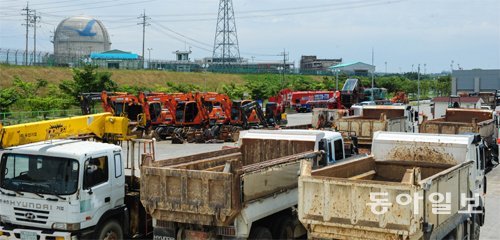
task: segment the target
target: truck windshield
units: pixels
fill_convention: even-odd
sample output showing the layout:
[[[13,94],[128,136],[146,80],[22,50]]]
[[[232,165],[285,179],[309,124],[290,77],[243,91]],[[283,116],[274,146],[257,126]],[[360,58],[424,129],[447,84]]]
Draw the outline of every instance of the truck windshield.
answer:
[[[77,191],[79,171],[79,165],[78,161],[72,159],[47,156],[35,155],[15,154],[7,153],[2,156],[0,167],[1,174],[0,177],[0,187],[10,190],[36,193],[41,194],[69,195]]]

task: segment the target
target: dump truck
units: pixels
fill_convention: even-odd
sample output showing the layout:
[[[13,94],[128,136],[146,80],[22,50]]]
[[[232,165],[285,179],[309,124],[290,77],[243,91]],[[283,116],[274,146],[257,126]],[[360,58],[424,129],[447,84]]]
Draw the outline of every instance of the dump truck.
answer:
[[[415,114],[411,107],[399,106],[363,106],[362,111],[362,115],[358,116],[344,117],[336,120],[335,124],[337,131],[342,132],[346,139],[348,136],[355,135],[361,145],[369,146],[372,142],[374,132],[378,131],[401,132],[413,132],[415,120],[414,115]],[[346,140],[347,143],[350,140]]]
[[[498,125],[495,119],[495,112],[490,110],[474,109],[448,108],[444,117],[428,120],[424,117],[423,121],[419,127],[419,132],[424,133],[460,134],[469,133],[477,133],[483,138],[487,147],[486,152],[486,156],[487,172],[491,171],[493,167],[498,164],[498,147],[497,143],[498,133],[497,129]]]
[[[365,157],[315,170],[311,170],[310,164],[306,162],[302,165],[298,187],[299,196],[298,211],[300,221],[307,228],[309,239],[457,239],[479,239],[480,228],[483,224],[485,215],[484,198],[486,191],[486,181],[484,169],[484,146],[479,135],[457,135],[377,132],[374,136],[371,155]]]
[[[215,238],[288,239],[307,233],[296,217],[298,171],[301,160],[310,161],[315,167],[330,165],[347,158],[342,137],[339,133],[330,131],[304,130],[250,130],[240,132],[239,147],[231,148],[208,153],[158,161],[144,161],[141,170],[141,202],[153,219],[154,239],[211,239]]]
[[[444,117],[429,120],[425,117],[419,128],[419,132],[424,133],[437,133],[450,134],[473,133],[477,133],[486,138],[493,137],[495,130],[495,121],[493,115],[494,112],[490,110],[472,109],[448,108]]]

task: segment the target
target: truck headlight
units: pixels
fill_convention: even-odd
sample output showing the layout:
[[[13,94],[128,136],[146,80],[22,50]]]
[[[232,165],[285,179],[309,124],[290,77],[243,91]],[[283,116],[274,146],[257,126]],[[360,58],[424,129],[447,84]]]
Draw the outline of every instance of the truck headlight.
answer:
[[[2,215],[0,215],[0,223],[5,223],[3,224],[11,223],[11,221],[10,221],[8,216]]]
[[[71,231],[80,230],[80,223],[56,223],[52,224],[52,226],[53,229],[62,230]]]

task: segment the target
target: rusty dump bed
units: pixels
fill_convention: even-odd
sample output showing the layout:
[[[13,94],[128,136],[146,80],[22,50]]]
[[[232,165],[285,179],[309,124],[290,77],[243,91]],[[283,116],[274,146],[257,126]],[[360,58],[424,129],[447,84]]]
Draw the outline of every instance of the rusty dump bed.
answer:
[[[471,109],[450,109],[446,109],[446,113],[445,117],[431,120],[424,119],[418,130],[422,133],[435,133],[450,134],[473,133],[479,133],[483,137],[489,137],[493,135],[495,129],[493,117],[493,111],[489,110]]]
[[[269,196],[297,187],[298,172],[301,160],[315,160],[319,153],[305,151],[314,149],[314,142],[308,142],[277,140],[244,139],[241,148],[233,148],[185,157],[152,162],[141,166],[141,201],[147,210],[155,220],[216,226],[226,226],[231,222],[245,204]]]
[[[311,172],[310,164],[304,164],[301,169],[301,175],[299,179],[299,198],[298,207],[300,220],[308,230],[309,236],[313,238],[336,239],[419,239],[423,236],[422,222],[433,224],[436,235],[447,220],[456,215],[460,207],[460,193],[468,193],[468,177],[472,162],[456,165],[419,162],[395,161],[376,161],[370,156],[357,160],[341,163]],[[434,214],[431,210],[431,204],[428,200],[429,193],[444,193],[449,192],[451,196],[451,214]],[[370,198],[370,194],[384,194],[376,195],[374,199],[387,199],[386,203],[392,203],[384,214],[375,214],[382,209],[378,206],[373,212],[370,204],[375,202]],[[397,203],[396,199],[399,194],[408,194],[408,196],[421,196],[425,198],[405,205]]]
[[[405,108],[401,106],[367,106],[363,107],[363,112],[362,116],[358,116],[348,117],[345,118],[352,119],[381,119],[381,114],[385,115],[387,119],[391,119],[405,117]]]
[[[344,117],[337,120],[336,121],[337,130],[343,134],[346,143],[350,143],[348,136],[353,135],[358,137],[359,144],[364,145],[370,145],[373,137],[373,133],[377,131],[405,132],[407,127],[404,107],[400,106],[371,106],[363,108],[363,115],[361,116]]]

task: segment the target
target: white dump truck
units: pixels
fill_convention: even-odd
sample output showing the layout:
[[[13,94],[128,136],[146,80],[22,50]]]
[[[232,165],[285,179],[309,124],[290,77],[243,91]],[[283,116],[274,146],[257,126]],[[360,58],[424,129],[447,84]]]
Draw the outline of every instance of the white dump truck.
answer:
[[[45,240],[82,239],[117,239],[143,237],[152,234],[151,221],[140,204],[137,180],[133,173],[133,164],[128,164],[126,159],[122,154],[122,148],[113,144],[76,140],[50,140],[7,148],[0,151],[0,239]]]
[[[289,239],[307,234],[296,216],[298,174],[301,160],[309,161],[313,166],[327,166],[347,158],[341,133],[326,131],[301,130],[250,130],[241,132],[238,147],[208,153],[158,161],[144,162],[141,171],[141,201],[153,219],[154,239],[247,239]]]
[[[361,145],[368,146],[372,143],[374,132],[378,131],[401,132],[414,132],[415,119],[413,110],[409,107],[403,106],[392,106],[379,105],[375,106],[363,106],[362,115],[359,115],[344,117],[337,119],[334,124],[339,132],[342,132],[345,137],[347,142],[349,142],[347,137],[352,136],[356,136],[359,144]]]
[[[133,151],[128,152],[130,157],[122,153],[122,148],[112,144],[78,140],[53,140],[68,138],[90,138],[112,141],[129,139],[128,120],[122,117],[115,117],[110,113],[96,114],[58,119],[8,126],[0,126],[0,239],[47,240],[56,240],[85,238],[89,239],[122,238],[141,238],[152,234],[151,221],[140,204],[137,178],[134,170]],[[150,141],[142,141],[152,149],[154,143]],[[133,147],[140,140],[131,142]]]
[[[299,219],[307,229],[309,238],[318,239],[479,239],[480,226],[484,223],[484,195],[486,188],[484,149],[479,135],[450,135],[376,132],[372,147],[372,155],[351,161],[341,163],[313,171],[307,161],[302,164],[298,187],[299,197],[298,205]]]

